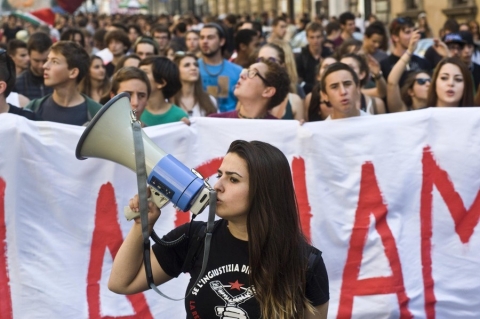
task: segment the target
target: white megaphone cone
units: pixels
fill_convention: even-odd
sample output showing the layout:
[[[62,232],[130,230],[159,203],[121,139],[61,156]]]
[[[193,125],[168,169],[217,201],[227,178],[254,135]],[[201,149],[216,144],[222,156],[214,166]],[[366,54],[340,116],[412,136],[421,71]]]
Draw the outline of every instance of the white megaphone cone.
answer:
[[[128,93],[120,93],[105,104],[92,120],[80,138],[76,150],[76,157],[83,160],[90,157],[106,159],[122,165],[136,172],[135,151],[132,124],[136,119],[131,107]],[[166,204],[169,200],[182,211],[190,211],[194,214],[199,214],[208,204],[210,187],[199,173],[194,170],[189,169],[179,161],[159,148],[142,130],[142,134],[145,156],[145,164],[148,177],[147,181],[151,188],[155,204],[160,208]]]

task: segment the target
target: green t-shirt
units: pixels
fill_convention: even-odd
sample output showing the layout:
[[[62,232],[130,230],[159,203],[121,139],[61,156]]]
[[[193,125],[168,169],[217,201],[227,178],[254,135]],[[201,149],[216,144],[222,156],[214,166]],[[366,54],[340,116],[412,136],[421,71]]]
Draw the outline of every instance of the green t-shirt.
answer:
[[[173,105],[166,113],[162,114],[153,114],[146,109],[143,112],[141,116],[141,121],[147,126],[151,126],[164,124],[181,121],[180,120],[185,117],[188,118],[188,114],[183,110],[179,106]]]

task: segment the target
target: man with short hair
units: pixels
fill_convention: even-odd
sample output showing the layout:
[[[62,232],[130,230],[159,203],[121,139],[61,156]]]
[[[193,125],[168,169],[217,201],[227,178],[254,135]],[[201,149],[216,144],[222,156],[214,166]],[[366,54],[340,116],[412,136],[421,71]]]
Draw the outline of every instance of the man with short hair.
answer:
[[[20,115],[25,117],[31,120],[36,120],[37,116],[31,111],[20,108],[9,103],[7,103],[7,99],[11,92],[15,84],[15,66],[14,62],[4,49],[0,49],[0,113],[8,113]]]
[[[427,61],[429,61],[433,69],[444,57],[445,52],[439,51],[439,47],[437,43],[428,48],[425,52],[424,57]],[[453,34],[457,34],[459,31],[459,25],[455,19],[451,19],[451,18],[446,20],[440,32],[440,37],[444,43],[447,38],[453,38],[447,35]]]
[[[105,65],[106,72],[109,78],[113,75],[115,68],[117,64],[125,55],[129,49],[131,45],[128,35],[125,31],[119,29],[115,29],[108,32],[105,36],[105,43],[109,51],[112,53],[113,57],[109,63]]]
[[[26,70],[27,70],[29,66],[30,58],[28,53],[27,44],[23,41],[17,39],[13,39],[8,42],[7,49],[7,54],[11,57],[15,64],[16,75],[18,76]]]
[[[283,40],[286,34],[288,25],[285,19],[281,17],[276,17],[272,22],[272,30],[267,42],[271,42],[275,40]]]
[[[321,82],[321,92],[322,100],[326,102],[328,106],[332,108],[332,112],[325,120],[330,120],[346,118],[367,115],[368,113],[361,111],[356,107],[361,95],[359,81],[357,74],[347,65],[343,63],[337,62],[330,65],[322,75]]]
[[[392,69],[401,57],[406,53],[412,36],[414,32],[414,25],[411,19],[407,17],[401,17],[393,20],[390,26],[390,35],[393,45],[390,55],[380,63],[382,72],[385,79],[387,79]],[[431,64],[426,60],[414,54],[411,55],[405,71],[399,81],[400,87],[402,86],[408,71],[412,71],[421,70],[430,71],[432,68]]]
[[[325,57],[331,55],[331,51],[323,46],[323,42],[324,38],[322,25],[316,22],[312,22],[307,26],[306,31],[308,45],[302,48],[301,53],[297,56],[296,61],[297,72],[299,77],[299,81],[304,90],[305,94],[310,93],[315,83],[316,73],[315,71],[316,67],[319,63],[321,57]]]
[[[339,21],[342,31],[339,37],[333,41],[334,43],[334,47],[337,48],[346,40],[353,38],[353,32],[354,34],[356,28],[355,24],[355,20],[356,18],[354,14],[350,12],[343,12],[339,17]]]
[[[367,27],[365,31],[363,40],[362,49],[363,53],[372,55],[371,56],[380,63],[383,60],[388,57],[387,53],[380,49],[386,37],[386,31],[382,23],[377,21],[378,22],[374,22]]]
[[[134,49],[134,53],[138,55],[139,56],[141,60],[143,60],[149,56],[158,55],[158,44],[153,40],[147,37],[141,37],[139,39],[135,45]]]
[[[168,28],[164,25],[157,25],[152,28],[151,32],[153,39],[157,42],[159,51],[159,55],[163,56],[167,56],[167,50],[170,43],[171,38],[171,34]]]
[[[122,92],[127,92],[130,96],[130,104],[136,115],[136,118],[139,119],[144,111],[149,99],[151,91],[150,81],[146,73],[140,69],[135,67],[124,67],[116,72],[112,79],[111,91],[110,96],[112,98],[116,95]]]
[[[15,15],[11,14],[8,17],[7,23],[3,26],[3,38],[4,39],[0,38],[1,42],[7,43],[12,40],[16,38],[16,33],[23,29],[19,26],[17,26],[17,18]]]
[[[260,45],[259,38],[256,31],[248,29],[239,30],[235,36],[235,40],[236,58],[233,59],[232,62],[244,68],[248,68],[251,63],[251,56]]]
[[[48,55],[47,62],[43,65],[44,71],[45,85],[53,89],[53,93],[38,99],[33,100],[25,107],[36,113],[37,116],[43,120],[73,125],[83,125],[90,121],[93,117],[100,109],[101,105],[97,103],[85,95],[79,92],[78,87],[78,83],[88,74],[90,59],[88,53],[77,43],[70,41],[59,41],[53,45]]]
[[[467,66],[471,72],[474,83],[474,89],[477,90],[480,84],[480,65],[472,61],[472,57],[475,49],[475,44],[473,40],[473,34],[469,31],[460,31],[459,34],[464,42],[463,48],[458,55],[461,59]]]
[[[225,41],[225,32],[221,26],[215,23],[209,23],[204,25],[200,33],[200,49],[202,53],[202,57],[199,61],[199,67],[204,89],[209,94],[213,96],[217,99],[217,103],[220,112],[225,112],[234,110],[236,106],[237,100],[233,93],[236,84],[239,78],[242,68],[224,59],[222,54],[224,49]]]
[[[47,60],[50,48],[52,45],[52,41],[49,35],[42,32],[36,32],[31,35],[27,43],[27,50],[30,57],[30,67],[17,77],[15,87],[17,92],[25,96],[31,100],[43,97],[53,92],[53,89],[44,85],[44,73],[43,66]]]

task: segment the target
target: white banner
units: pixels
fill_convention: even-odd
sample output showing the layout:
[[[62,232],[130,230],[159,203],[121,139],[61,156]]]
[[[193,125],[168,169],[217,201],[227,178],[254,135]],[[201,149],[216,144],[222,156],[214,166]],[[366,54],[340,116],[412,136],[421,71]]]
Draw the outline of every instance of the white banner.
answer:
[[[329,273],[330,295],[329,318],[480,318],[480,236],[477,226],[480,214],[480,134],[480,113],[478,108],[420,110],[419,111],[304,124],[300,126],[297,121],[272,121],[199,118],[189,126],[179,123],[147,128],[146,133],[163,149],[190,167],[196,167],[214,183],[214,175],[230,143],[235,139],[262,140],[281,148],[291,163],[304,232],[322,252]],[[46,122],[30,122],[18,116],[2,114],[0,120],[0,318],[185,318],[184,303],[165,300],[151,291],[127,297],[114,294],[106,288],[113,256],[132,225],[123,218],[123,207],[136,191],[135,173],[119,165],[100,159],[76,160],[75,148],[84,128]],[[163,234],[189,219],[188,214],[177,214],[169,204],[156,225],[157,234]],[[160,287],[168,295],[178,298],[184,296],[187,276],[182,276]]]

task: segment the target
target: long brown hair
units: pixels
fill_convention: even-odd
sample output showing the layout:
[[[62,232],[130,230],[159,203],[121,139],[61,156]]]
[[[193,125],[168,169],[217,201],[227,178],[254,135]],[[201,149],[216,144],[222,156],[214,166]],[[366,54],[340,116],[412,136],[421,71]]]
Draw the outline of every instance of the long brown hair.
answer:
[[[296,198],[289,163],[284,154],[277,148],[269,144],[258,141],[249,142],[237,140],[230,145],[228,152],[234,153],[246,161],[250,178],[249,183],[249,195],[250,207],[247,218],[248,243],[249,249],[250,282],[255,288],[255,296],[260,305],[262,318],[288,319],[297,318],[304,318],[306,310],[314,311],[306,296],[307,244],[301,229]]]
[[[98,56],[91,56],[88,71],[87,76],[85,76],[79,84],[79,91],[84,94],[90,97],[91,97],[92,89],[92,82],[90,72],[90,67],[96,59],[99,59],[102,63],[103,66],[103,59]],[[107,74],[105,72],[105,76],[101,84],[101,92],[100,96],[104,96],[109,94],[110,90],[110,79],[109,79]]]
[[[194,96],[195,102],[198,102],[200,109],[204,112],[206,116],[213,113],[217,113],[217,109],[212,102],[209,95],[203,89],[202,81],[200,74],[198,80],[194,84]],[[180,64],[182,60],[186,57],[190,57],[195,59],[195,61],[199,61],[195,54],[191,53],[185,53],[181,54],[177,52],[173,61],[180,69]],[[182,97],[182,92],[180,89],[172,98],[172,103],[176,104],[176,105],[180,106],[180,102]]]
[[[427,74],[430,78],[430,75],[428,71],[422,70],[417,70],[410,73],[409,73],[402,86],[400,90],[400,94],[401,98],[408,110],[412,110],[413,108],[413,99],[411,95],[410,96],[410,92],[413,88],[416,80],[416,76],[420,74]]]
[[[466,106],[473,106],[474,101],[473,96],[474,86],[473,82],[472,77],[466,65],[457,57],[452,57],[448,58],[445,58],[439,62],[435,69],[431,84],[429,88],[427,99],[427,107],[437,106],[438,96],[436,90],[436,86],[437,80],[439,76],[440,70],[445,64],[453,64],[459,67],[461,71],[463,77],[464,83],[464,87],[462,99],[459,102],[459,107]]]

